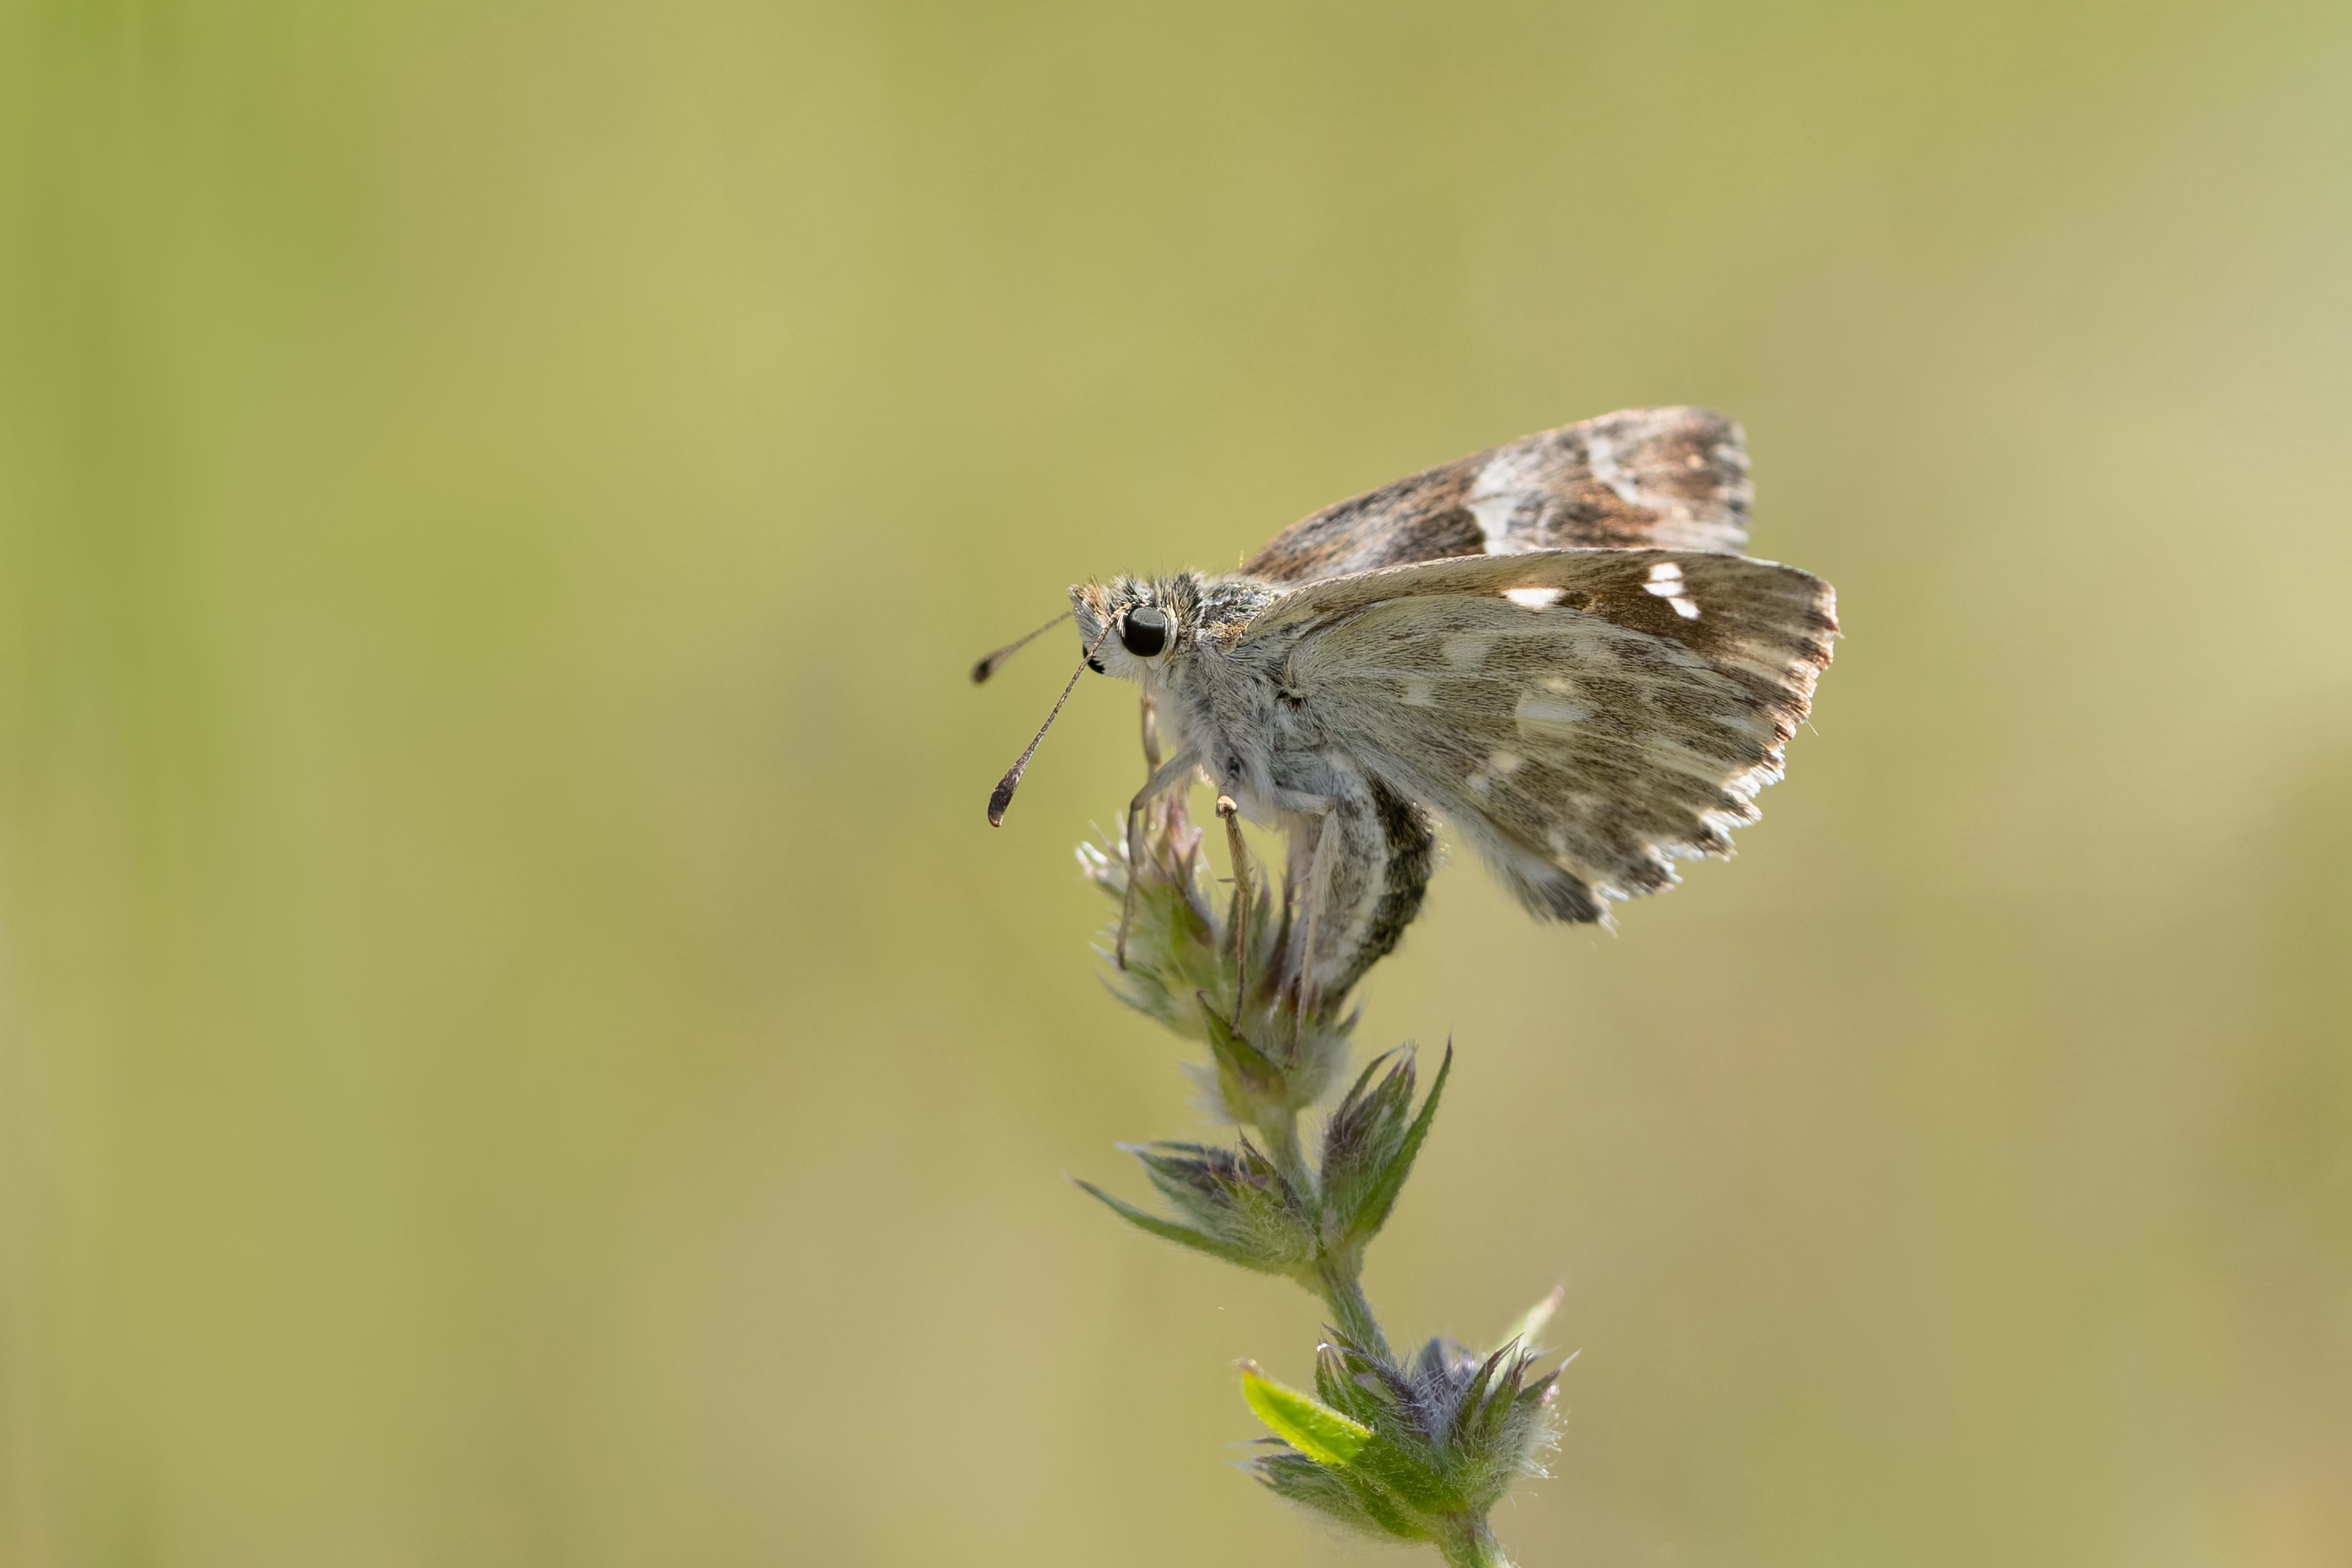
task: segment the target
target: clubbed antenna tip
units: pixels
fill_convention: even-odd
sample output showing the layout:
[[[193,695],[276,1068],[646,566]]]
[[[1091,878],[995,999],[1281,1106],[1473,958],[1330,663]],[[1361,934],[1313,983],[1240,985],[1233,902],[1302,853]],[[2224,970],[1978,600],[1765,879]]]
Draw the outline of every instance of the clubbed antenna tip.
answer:
[[[990,797],[987,815],[991,827],[999,827],[1029,762],[1066,701],[1080,676],[1092,663],[1117,622],[1109,622],[1087,650],[1034,737],[997,785]],[[1040,628],[1032,637],[1048,628]]]
[[[985,683],[1002,663],[1013,653],[1075,613],[1074,609],[1063,612],[1024,636],[995,650],[976,662],[971,670],[971,679],[974,685]]]

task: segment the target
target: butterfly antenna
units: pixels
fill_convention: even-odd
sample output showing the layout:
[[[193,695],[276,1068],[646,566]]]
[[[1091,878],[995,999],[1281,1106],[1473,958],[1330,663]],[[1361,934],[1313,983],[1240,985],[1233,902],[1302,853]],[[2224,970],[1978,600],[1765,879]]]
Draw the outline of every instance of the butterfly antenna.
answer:
[[[974,685],[985,683],[1003,662],[1012,654],[1075,613],[1075,609],[1066,611],[1026,635],[991,653],[981,659],[971,668],[971,678]]]
[[[999,827],[1031,759],[1076,684],[1117,625],[1118,620],[1111,617],[1076,669],[1035,737],[996,786],[990,798],[987,813],[990,825]]]

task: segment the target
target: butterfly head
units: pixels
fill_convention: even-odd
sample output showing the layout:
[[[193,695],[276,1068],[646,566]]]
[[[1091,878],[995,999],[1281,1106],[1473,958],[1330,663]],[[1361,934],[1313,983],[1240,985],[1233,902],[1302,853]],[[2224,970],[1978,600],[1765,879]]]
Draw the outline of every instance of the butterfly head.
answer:
[[[1123,577],[1076,585],[1069,591],[1082,646],[1094,651],[1089,664],[1098,673],[1148,683],[1159,676],[1192,643],[1199,601],[1197,587],[1190,577],[1150,580]]]

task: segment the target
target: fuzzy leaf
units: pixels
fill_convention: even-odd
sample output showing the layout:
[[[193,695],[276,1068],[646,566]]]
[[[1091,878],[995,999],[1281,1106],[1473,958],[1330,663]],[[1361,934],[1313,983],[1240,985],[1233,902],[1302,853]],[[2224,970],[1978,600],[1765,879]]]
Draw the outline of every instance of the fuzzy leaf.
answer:
[[[1244,1394],[1255,1414],[1278,1436],[1305,1456],[1330,1468],[1375,1484],[1414,1515],[1427,1516],[1461,1511],[1465,1504],[1460,1490],[1435,1467],[1423,1444],[1403,1445],[1387,1438],[1374,1429],[1299,1391],[1265,1377],[1254,1365],[1244,1365]]]
[[[1207,1038],[1221,1071],[1234,1080],[1250,1099],[1274,1105],[1286,1104],[1288,1087],[1279,1067],[1232,1029],[1205,991],[1196,993]]]
[[[1176,1208],[1179,1218],[1218,1245],[1247,1259],[1251,1266],[1264,1271],[1293,1273],[1313,1263],[1317,1242],[1309,1219],[1294,1188],[1274,1164],[1244,1139],[1237,1151],[1191,1144],[1121,1145],[1143,1164],[1150,1180]]]
[[[1305,1394],[1262,1375],[1254,1365],[1244,1364],[1243,1389],[1245,1400],[1267,1427],[1305,1456],[1327,1466],[1342,1469],[1351,1465],[1374,1437],[1370,1428]]]
[[[1409,1542],[1430,1540],[1430,1531],[1381,1487],[1356,1470],[1322,1466],[1296,1452],[1287,1450],[1251,1461],[1248,1467],[1263,1485],[1286,1499],[1318,1511],[1349,1527],[1376,1538]]]
[[[1318,1398],[1325,1404],[1365,1424],[1376,1427],[1387,1408],[1381,1395],[1357,1381],[1346,1352],[1328,1343],[1318,1347],[1316,1370],[1316,1391]]]
[[[1373,1059],[1325,1123],[1321,1172],[1327,1239],[1337,1248],[1367,1242],[1377,1227],[1367,1223],[1367,1201],[1401,1146],[1411,1119],[1415,1062],[1409,1052],[1395,1061],[1376,1086],[1372,1078],[1396,1053],[1391,1052]]]
[[[1383,1226],[1411,1170],[1438,1106],[1451,1067],[1453,1050],[1450,1040],[1439,1071],[1434,1077],[1422,1108],[1395,1155],[1390,1160],[1359,1208],[1355,1227],[1360,1234],[1369,1236]]]
[[[1279,1272],[1281,1268],[1265,1262],[1241,1249],[1230,1246],[1183,1225],[1150,1214],[1112,1196],[1090,1183],[1079,1179],[1075,1184],[1141,1230],[1256,1271]]]
[[[1458,1397],[1454,1424],[1455,1440],[1474,1430],[1481,1412],[1482,1402],[1498,1367],[1513,1351],[1507,1346],[1495,1352],[1483,1362]],[[1507,1406],[1507,1398],[1498,1402]]]

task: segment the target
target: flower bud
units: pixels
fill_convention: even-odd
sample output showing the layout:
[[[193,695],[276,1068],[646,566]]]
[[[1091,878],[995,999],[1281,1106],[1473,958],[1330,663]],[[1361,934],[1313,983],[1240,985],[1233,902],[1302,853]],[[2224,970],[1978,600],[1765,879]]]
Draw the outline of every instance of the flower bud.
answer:
[[[1123,1146],[1142,1163],[1153,1186],[1172,1204],[1181,1219],[1169,1220],[1133,1207],[1081,1181],[1080,1186],[1142,1229],[1252,1270],[1311,1281],[1318,1250],[1313,1219],[1301,1195],[1271,1160],[1244,1139],[1237,1151],[1182,1142]]]
[[[1181,798],[1171,797],[1145,812],[1132,867],[1125,841],[1077,847],[1084,873],[1120,905],[1125,939],[1116,926],[1105,932],[1097,952],[1105,961],[1103,982],[1121,1001],[1178,1032],[1210,1046],[1214,1061],[1192,1071],[1212,1112],[1234,1124],[1264,1126],[1269,1118],[1295,1116],[1326,1094],[1345,1066],[1356,1017],[1343,1012],[1345,995],[1320,998],[1303,1010],[1293,985],[1294,896],[1281,897],[1247,866],[1223,912],[1212,897],[1200,831],[1192,825]]]
[[[1483,1356],[1450,1341],[1435,1338],[1401,1368],[1336,1337],[1318,1349],[1314,1396],[1274,1383],[1251,1368],[1244,1374],[1244,1397],[1278,1440],[1278,1450],[1251,1461],[1249,1469],[1268,1489],[1368,1533],[1402,1541],[1449,1540],[1485,1531],[1485,1516],[1520,1476],[1542,1473],[1537,1459],[1556,1440],[1550,1408],[1558,1371],[1534,1375],[1538,1355],[1517,1338]]]
[[[1383,1225],[1412,1166],[1437,1108],[1453,1058],[1450,1041],[1444,1062],[1417,1116],[1412,1110],[1416,1067],[1412,1049],[1374,1059],[1365,1069],[1326,1124],[1322,1162],[1319,1228],[1328,1249],[1335,1252],[1360,1249]],[[1372,1081],[1385,1061],[1391,1063],[1376,1085]]]

